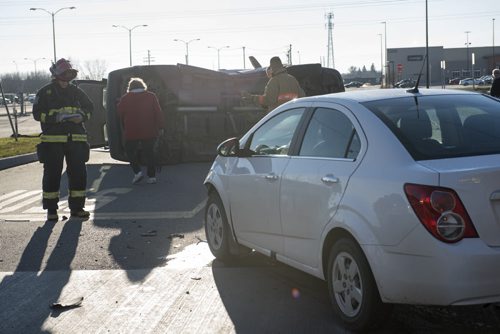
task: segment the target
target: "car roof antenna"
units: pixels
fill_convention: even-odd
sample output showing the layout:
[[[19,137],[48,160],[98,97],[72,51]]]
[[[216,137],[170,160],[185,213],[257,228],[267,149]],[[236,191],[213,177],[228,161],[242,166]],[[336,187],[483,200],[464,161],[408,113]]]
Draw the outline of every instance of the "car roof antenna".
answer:
[[[419,93],[419,88],[418,90],[420,80],[423,72],[424,65],[427,60],[427,55],[425,55],[421,68],[420,72],[419,74],[414,88],[410,89],[407,90],[408,93]]]

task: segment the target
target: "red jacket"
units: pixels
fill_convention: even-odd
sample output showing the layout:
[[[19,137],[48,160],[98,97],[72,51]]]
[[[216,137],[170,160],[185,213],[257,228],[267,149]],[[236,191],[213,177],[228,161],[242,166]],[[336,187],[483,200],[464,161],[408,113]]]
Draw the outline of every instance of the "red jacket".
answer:
[[[121,120],[124,130],[124,135],[126,140],[145,140],[155,138],[158,134],[158,130],[165,127],[165,122],[163,112],[162,112],[157,98],[155,94],[151,92],[143,90],[135,90],[129,92],[122,96],[118,104],[118,114]]]

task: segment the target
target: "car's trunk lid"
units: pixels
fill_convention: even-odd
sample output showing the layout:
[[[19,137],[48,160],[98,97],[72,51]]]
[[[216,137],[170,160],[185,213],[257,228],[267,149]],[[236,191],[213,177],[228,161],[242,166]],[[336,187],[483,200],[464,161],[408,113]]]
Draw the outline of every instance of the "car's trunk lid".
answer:
[[[450,188],[456,191],[467,211],[481,239],[490,246],[500,246],[500,155],[482,155],[484,156],[465,157],[449,159],[444,159],[421,161],[418,163],[435,170],[440,174],[440,186]]]

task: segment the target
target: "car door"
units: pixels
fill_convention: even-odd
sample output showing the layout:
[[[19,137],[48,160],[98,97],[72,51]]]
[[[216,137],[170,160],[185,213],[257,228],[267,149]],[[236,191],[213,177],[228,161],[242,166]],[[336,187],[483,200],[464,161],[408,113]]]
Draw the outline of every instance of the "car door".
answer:
[[[253,133],[245,147],[251,151],[251,156],[238,158],[229,178],[227,178],[230,193],[231,213],[234,229],[239,241],[245,244],[265,253],[269,251],[283,253],[283,242],[279,206],[279,191],[282,173],[289,161],[288,151],[300,120],[305,111],[304,107],[283,112],[268,120]]]
[[[284,238],[284,253],[286,257],[304,265],[314,268],[319,266],[318,260],[319,248],[321,244],[321,236],[325,227],[333,217],[340,202],[349,180],[359,163],[361,155],[361,149],[366,146],[364,137],[360,136],[360,128],[351,112],[340,105],[323,104],[314,106],[299,149],[290,159],[283,174],[280,198],[281,215]]]

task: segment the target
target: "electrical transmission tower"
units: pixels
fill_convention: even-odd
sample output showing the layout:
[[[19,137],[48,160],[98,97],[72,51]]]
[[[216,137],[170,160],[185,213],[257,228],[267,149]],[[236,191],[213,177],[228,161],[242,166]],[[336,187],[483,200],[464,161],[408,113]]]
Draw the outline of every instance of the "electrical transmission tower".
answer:
[[[333,26],[334,26],[333,22],[333,18],[334,16],[332,12],[329,12],[326,16],[328,21],[327,26],[328,32],[328,36],[327,57],[327,67],[334,68],[335,68],[334,58],[333,39]]]

